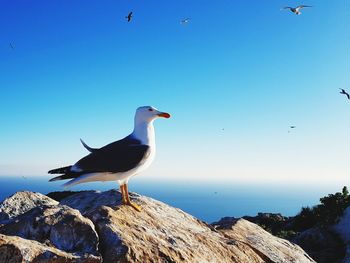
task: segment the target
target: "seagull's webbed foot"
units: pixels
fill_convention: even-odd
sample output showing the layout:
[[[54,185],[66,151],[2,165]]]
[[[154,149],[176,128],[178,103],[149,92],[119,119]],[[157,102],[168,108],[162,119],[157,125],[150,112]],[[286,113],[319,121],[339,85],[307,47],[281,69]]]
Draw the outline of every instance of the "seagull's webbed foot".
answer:
[[[138,205],[130,201],[125,204],[128,205],[134,208],[136,211],[141,212],[141,207]]]
[[[130,201],[128,191],[127,184],[123,184],[125,185],[121,185],[122,197],[122,203],[123,205],[127,205],[133,207],[136,211],[140,212],[141,211],[141,207],[138,205]]]

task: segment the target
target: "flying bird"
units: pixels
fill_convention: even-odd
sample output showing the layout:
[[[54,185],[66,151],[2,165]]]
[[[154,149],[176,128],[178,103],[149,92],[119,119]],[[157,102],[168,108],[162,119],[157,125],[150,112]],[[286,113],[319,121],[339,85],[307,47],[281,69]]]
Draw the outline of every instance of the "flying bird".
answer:
[[[346,95],[349,100],[350,100],[350,95],[343,89],[342,88],[340,94],[342,94]]]
[[[189,23],[190,19],[191,18],[184,18],[186,19],[182,19],[180,22],[180,24],[184,25]]]
[[[289,10],[297,15],[300,15],[301,13],[301,9],[308,7],[313,7],[311,6],[304,5],[300,5],[296,7],[285,7],[282,9],[289,9]]]
[[[167,113],[158,111],[156,108],[149,106],[145,106],[137,108],[134,119],[134,129],[132,133],[121,140],[111,143],[101,148],[92,148],[87,145],[81,139],[82,145],[91,153],[81,159],[73,165],[55,169],[48,171],[49,174],[61,174],[51,179],[51,181],[71,179],[62,186],[68,187],[82,183],[96,181],[115,181],[119,183],[122,195],[122,204],[131,206],[138,211],[142,209],[138,206],[130,201],[128,191],[128,182],[131,177],[145,170],[153,161],[155,154],[155,135],[153,121],[159,117],[168,118],[171,116]]]
[[[127,22],[130,22],[133,16],[133,12],[129,12],[129,14],[125,17],[127,20]]]
[[[9,46],[13,51],[15,48],[13,44],[11,43],[10,42]]]
[[[296,126],[290,126],[291,130],[292,129],[296,128]]]

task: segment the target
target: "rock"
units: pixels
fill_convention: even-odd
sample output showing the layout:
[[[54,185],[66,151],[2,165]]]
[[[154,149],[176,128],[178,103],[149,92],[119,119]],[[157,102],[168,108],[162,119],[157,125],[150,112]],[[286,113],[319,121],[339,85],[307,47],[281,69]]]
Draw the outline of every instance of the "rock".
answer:
[[[345,255],[345,247],[343,243],[338,236],[333,233],[327,228],[315,227],[304,231],[297,235],[292,241],[296,243],[302,247],[314,259],[319,263],[324,263],[341,262]]]
[[[64,263],[68,262],[75,263],[101,263],[100,258],[90,255],[86,255],[80,256],[67,253],[40,243],[36,241],[24,239],[16,236],[8,236],[0,234],[0,263],[12,263],[33,262],[37,263],[41,262],[60,263]]]
[[[0,233],[13,236],[15,235],[27,239],[33,240],[50,245],[66,252],[79,253],[87,253],[98,256],[97,248],[98,244],[98,237],[93,224],[90,220],[82,216],[79,211],[66,206],[57,205],[55,206],[39,206],[17,217],[16,219],[0,228]]]
[[[135,194],[131,194],[131,199],[142,207],[142,212],[137,212],[132,207],[120,205],[121,195],[118,191],[113,190],[104,192],[87,191],[69,195],[56,205],[40,205],[14,218],[0,229],[6,235],[0,235],[0,262],[22,262],[25,257],[25,262],[102,262],[138,262],[146,263],[153,262],[218,262],[222,263],[229,262],[245,263],[282,262],[286,263],[291,262],[306,263],[315,262],[298,247],[285,240],[277,238],[269,234],[258,226],[245,220],[239,220],[228,228],[217,230],[210,225],[195,218],[179,209],[172,207],[153,199]],[[10,261],[11,253],[16,261]],[[13,236],[20,235],[24,238]],[[97,240],[99,245],[95,247]],[[102,258],[98,257],[100,252]]]
[[[238,219],[226,217],[219,221],[220,222],[213,223],[213,226],[227,237],[236,242],[241,242],[247,244],[267,262],[278,262],[282,263],[291,262],[315,262],[312,258],[305,253],[299,246],[288,241],[274,236],[260,227],[244,219]]]
[[[285,230],[285,226],[289,223],[290,219],[291,218],[283,216],[279,213],[258,213],[258,215],[253,217],[251,216],[244,216],[243,219],[245,219],[262,227],[269,232],[275,235],[281,230]]]
[[[89,217],[94,223],[100,238],[100,246],[103,257],[108,262],[116,262],[111,259],[123,262],[239,262],[296,262],[295,258],[301,262],[314,262],[299,247],[288,242],[274,237],[259,227],[245,220],[246,225],[251,231],[251,236],[255,236],[253,230],[264,234],[265,245],[271,242],[279,245],[272,248],[284,249],[285,255],[278,260],[276,255],[275,260],[265,261],[269,258],[258,250],[256,244],[252,245],[246,239],[242,240],[235,239],[222,234],[209,225],[180,210],[153,199],[137,195],[132,195],[132,199],[142,206],[143,210],[139,213],[130,207],[124,206],[119,206],[121,198],[120,193],[114,190],[106,192],[88,192],[76,194],[62,200],[61,203],[77,209],[85,216]],[[283,253],[274,252],[278,255]],[[283,242],[287,242],[288,246]]]
[[[46,196],[39,193],[36,193],[25,191],[21,192],[18,192],[10,197],[5,199],[0,205],[0,225],[9,222],[13,218],[18,216],[30,210],[35,207],[43,205],[57,205],[58,202]]]
[[[121,196],[119,192],[113,190],[106,192],[87,192],[74,195],[62,200],[62,204],[68,205],[80,210],[82,214],[90,218],[94,223],[100,238],[100,249],[105,262],[230,262],[263,262],[260,257],[254,251],[244,244],[229,244],[226,238],[206,224],[180,210],[150,198],[136,195],[130,195],[142,208],[142,212],[136,212],[133,208],[126,206],[114,207],[119,204]]]
[[[65,259],[72,259],[67,262],[80,262],[79,260],[88,259],[92,262],[101,262],[101,257],[98,251],[98,237],[93,224],[89,219],[82,216],[78,210],[62,205],[48,197],[38,193],[28,192],[19,192],[9,198],[4,200],[0,205],[6,213],[8,219],[3,221],[4,225],[0,226],[0,233],[8,236],[14,236],[21,237],[20,241],[26,240],[29,242],[24,242],[21,250],[21,244],[13,243],[17,246],[6,244],[1,245],[0,250],[11,251],[24,257],[27,254],[26,249],[31,249],[32,244],[30,242],[36,241],[46,248],[39,246],[40,253],[32,257],[37,259],[39,254],[41,259],[49,258],[51,260],[57,257],[59,251]],[[54,252],[46,247],[57,249]]]
[[[332,228],[333,231],[341,238],[345,245],[346,249],[346,254],[344,260],[341,262],[346,263],[350,263],[350,207],[348,207],[345,211],[342,217],[337,224],[335,224]]]

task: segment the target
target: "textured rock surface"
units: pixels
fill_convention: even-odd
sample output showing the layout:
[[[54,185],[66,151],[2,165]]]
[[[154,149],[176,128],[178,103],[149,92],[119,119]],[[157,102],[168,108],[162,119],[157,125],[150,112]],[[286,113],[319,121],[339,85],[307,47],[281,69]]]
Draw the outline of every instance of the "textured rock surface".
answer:
[[[219,233],[213,230],[206,224],[179,210],[147,197],[137,196],[137,202],[144,209],[140,212],[136,212],[133,208],[126,206],[114,207],[120,199],[120,194],[116,191],[109,191],[104,193],[88,192],[82,193],[69,197],[61,202],[79,210],[93,221],[100,238],[100,248],[105,262],[116,262],[115,260],[122,262],[241,262],[263,262],[259,256],[250,247],[243,244],[228,244],[228,240]]]
[[[237,242],[241,242],[247,244],[251,247],[267,262],[278,262],[282,263],[289,262],[315,262],[312,258],[307,255],[299,246],[283,239],[275,237],[257,225],[243,219],[225,218],[213,224],[213,226],[227,237]]]
[[[343,216],[337,224],[333,227],[333,231],[342,239],[345,244],[346,248],[346,255],[343,261],[343,263],[350,263],[350,207],[348,207],[345,211]]]
[[[39,193],[28,192],[27,190],[22,192],[18,192],[3,201],[0,205],[0,224],[6,223],[13,218],[18,216],[30,210],[35,207],[43,205],[57,205],[58,202],[46,196]]]
[[[324,228],[314,227],[300,233],[293,241],[298,244],[306,250],[310,256],[314,259],[319,263],[328,263],[341,262],[345,255],[345,247],[343,243],[338,236],[327,229]]]
[[[0,229],[8,236],[0,235],[0,262],[22,262],[25,257],[25,262],[100,262],[98,255],[93,253],[93,245],[77,246],[73,249],[75,243],[80,244],[76,237],[86,244],[94,240],[93,229],[98,233],[98,252],[102,254],[103,262],[202,262],[228,262],[251,263],[274,262],[292,262],[305,263],[314,262],[298,247],[285,240],[274,237],[256,225],[245,220],[240,220],[226,229],[216,230],[211,226],[182,211],[150,198],[133,194],[130,199],[142,206],[142,212],[137,212],[129,206],[120,206],[121,194],[113,190],[105,192],[85,191],[64,198],[59,205],[40,205],[15,218]],[[62,240],[75,240],[66,243]],[[24,239],[12,235],[21,235]],[[14,260],[10,260],[11,252]],[[58,223],[58,229],[54,230]]]
[[[87,254],[82,256],[74,255],[70,253],[67,253],[52,247],[47,246],[36,241],[24,239],[16,236],[8,236],[0,234],[0,263],[12,263],[33,262],[37,263],[41,262],[60,263],[72,262],[73,263],[99,263],[101,262],[100,258]]]
[[[0,228],[0,233],[13,236],[15,235],[24,238],[38,241],[62,250],[68,252],[88,253],[98,255],[97,249],[98,243],[98,237],[95,231],[94,226],[90,220],[82,216],[79,211],[66,206],[56,205],[58,206],[43,206],[37,207],[17,217],[16,219]]]

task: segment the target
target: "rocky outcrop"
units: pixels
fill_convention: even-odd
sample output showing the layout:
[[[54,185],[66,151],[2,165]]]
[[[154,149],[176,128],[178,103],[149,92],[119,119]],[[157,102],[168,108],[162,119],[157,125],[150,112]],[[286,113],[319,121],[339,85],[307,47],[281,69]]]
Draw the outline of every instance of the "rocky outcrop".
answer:
[[[332,230],[341,238],[345,245],[346,249],[346,253],[345,257],[342,262],[345,263],[350,263],[350,207],[349,207],[345,210],[344,214],[337,224],[333,226]]]
[[[57,205],[58,202],[46,196],[39,193],[27,192],[29,191],[22,191],[24,192],[19,192],[4,200],[0,205],[0,224],[6,223],[10,220],[36,207],[44,205]]]
[[[235,242],[240,242],[245,244],[249,244],[250,247],[260,255],[265,262],[314,262],[312,258],[307,255],[299,246],[283,239],[275,237],[257,225],[250,222],[244,219],[238,219],[227,217],[217,222],[213,223],[213,226],[227,237],[232,239]]]
[[[275,236],[280,231],[286,227],[290,221],[291,217],[286,217],[282,215],[279,213],[258,213],[257,216],[244,216],[243,219],[245,219],[251,222],[263,227],[265,230],[268,229],[270,233],[274,234]]]
[[[339,236],[334,233],[327,228],[317,227],[313,227],[298,234],[292,241],[299,245],[314,259],[319,263],[340,263],[345,256],[345,252],[344,245]]]
[[[55,263],[65,263],[69,262],[76,263],[101,263],[101,258],[93,256],[88,254],[79,256],[72,253],[67,253],[63,251],[32,240],[24,239],[20,237],[16,236],[9,236],[0,234],[0,263],[18,263],[27,262],[42,263],[46,262]]]
[[[11,214],[0,228],[0,262],[103,262],[178,262],[236,262],[240,263],[271,262],[314,262],[301,248],[287,241],[273,236],[258,226],[243,219],[237,221],[223,227],[220,222],[213,227],[180,210],[153,199],[135,194],[131,194],[131,199],[142,207],[142,211],[138,212],[128,206],[120,205],[121,196],[118,191],[112,190],[104,192],[89,191],[68,195],[58,203],[47,197],[43,197],[43,203],[39,202],[30,209],[17,208],[20,212]],[[7,207],[11,207],[11,200],[17,200],[14,204],[24,204],[25,200],[18,202],[24,195],[20,192],[3,202]],[[41,195],[34,193],[26,192],[26,199],[40,199]]]
[[[97,249],[98,243],[98,237],[93,224],[89,219],[82,216],[79,211],[66,206],[59,205],[55,206],[43,206],[34,208],[26,213],[17,217],[16,219],[1,227],[0,228],[0,233],[12,236],[19,236],[26,239],[33,240],[43,243],[67,252],[89,253],[94,255],[98,255]]]

